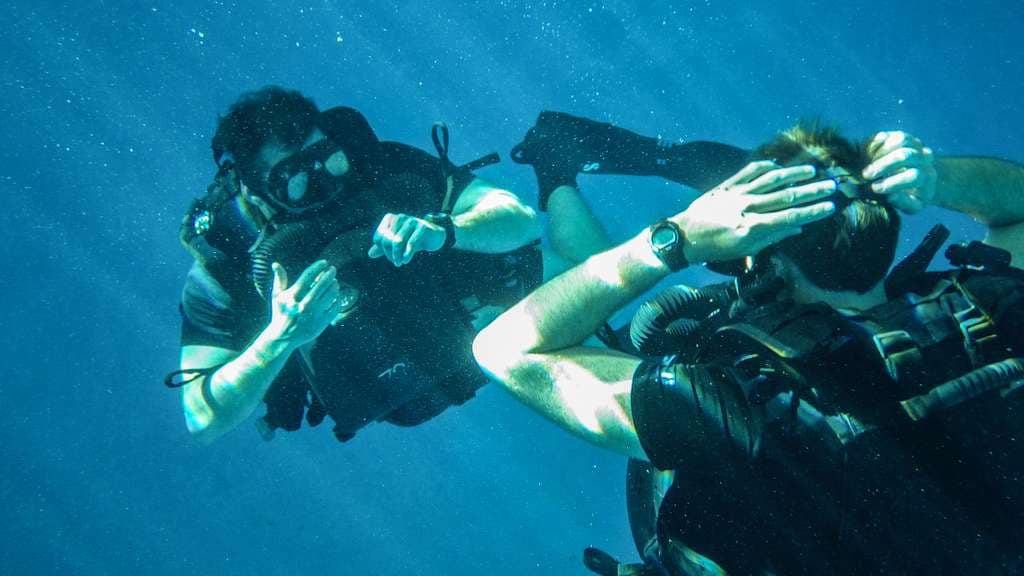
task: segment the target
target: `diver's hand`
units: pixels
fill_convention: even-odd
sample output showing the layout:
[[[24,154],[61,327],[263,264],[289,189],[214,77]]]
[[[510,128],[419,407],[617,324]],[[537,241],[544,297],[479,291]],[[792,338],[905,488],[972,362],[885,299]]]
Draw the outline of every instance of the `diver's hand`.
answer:
[[[696,199],[686,210],[672,218],[685,232],[687,239],[685,250],[687,259],[692,262],[711,262],[731,260],[757,254],[761,250],[786,238],[801,233],[802,226],[832,215],[835,209],[834,203],[825,199],[835,192],[835,181],[824,180],[803,184],[797,184],[814,177],[817,172],[813,166],[798,166],[782,168],[770,160],[751,163],[709,192]]]
[[[444,246],[447,234],[444,228],[420,218],[404,214],[393,214],[389,213],[380,221],[373,238],[373,246],[369,249],[368,256],[372,258],[384,257],[397,267],[408,264],[418,252],[435,252]]]
[[[272,313],[269,329],[277,339],[285,342],[292,350],[314,340],[331,324],[338,318],[341,312],[340,286],[335,277],[336,269],[321,259],[306,268],[294,284],[288,287],[288,276],[283,266],[276,262],[272,265],[274,276],[272,302]]]
[[[886,195],[887,202],[898,209],[911,214],[918,212],[933,200],[936,188],[937,176],[932,150],[924,145],[919,139],[905,132],[896,131],[892,132],[880,132],[873,137],[866,147],[871,163],[863,170],[863,177],[872,183],[872,190],[877,193]]]

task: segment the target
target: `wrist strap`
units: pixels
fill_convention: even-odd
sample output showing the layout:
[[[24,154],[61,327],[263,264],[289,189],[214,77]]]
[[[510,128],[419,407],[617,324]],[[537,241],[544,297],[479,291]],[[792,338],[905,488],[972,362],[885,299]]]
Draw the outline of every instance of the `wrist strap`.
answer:
[[[222,363],[216,365],[204,368],[182,369],[173,371],[167,374],[164,379],[164,385],[169,388],[179,388],[199,379],[213,374],[227,363]]]
[[[454,246],[456,242],[454,222],[450,213],[444,212],[435,212],[424,215],[424,220],[443,228],[446,235],[444,244],[439,251],[444,251],[449,249]]]

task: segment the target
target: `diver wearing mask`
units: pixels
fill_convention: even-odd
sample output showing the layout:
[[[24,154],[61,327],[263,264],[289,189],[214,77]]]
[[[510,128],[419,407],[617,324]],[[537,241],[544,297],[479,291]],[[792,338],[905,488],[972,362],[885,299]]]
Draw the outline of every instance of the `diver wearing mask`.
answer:
[[[322,112],[300,93],[272,87],[242,95],[220,121],[212,145],[218,172],[205,197],[195,201],[182,222],[180,239],[195,259],[182,295],[182,368],[168,376],[167,385],[184,387],[183,402],[188,429],[198,438],[209,441],[239,425],[264,401],[268,410],[257,425],[268,440],[276,429],[297,430],[303,420],[314,426],[330,415],[337,439],[348,440],[365,425],[378,420],[413,427],[470,398],[486,381],[471,358],[471,343],[481,317],[493,308],[506,308],[542,281],[537,215],[514,196],[475,177],[471,170],[496,160],[494,155],[458,168],[447,159],[448,131],[436,125],[434,139],[440,158],[404,144],[379,140],[361,114],[343,106]]]

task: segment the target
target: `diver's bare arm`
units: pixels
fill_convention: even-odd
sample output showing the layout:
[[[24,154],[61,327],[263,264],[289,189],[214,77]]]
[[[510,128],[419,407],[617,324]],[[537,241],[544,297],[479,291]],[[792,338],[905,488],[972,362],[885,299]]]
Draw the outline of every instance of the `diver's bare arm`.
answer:
[[[996,228],[1024,222],[1024,166],[1010,161],[989,157],[946,157],[935,159],[938,176],[934,203],[945,208],[965,213],[992,228]]]
[[[480,333],[474,343],[474,354],[483,369],[519,400],[573,434],[598,446],[637,458],[645,458],[633,425],[630,403],[632,375],[640,359],[606,349],[578,346],[612,314],[665,276],[669,270],[652,254],[645,232],[624,244],[595,256],[544,285],[500,317]]]
[[[227,362],[211,375],[195,380],[184,387],[182,401],[187,427],[191,434],[200,441],[208,443],[236,427],[250,417],[262,401],[264,395],[285,364],[291,349],[268,328],[248,347],[240,353],[222,348],[203,346],[184,346],[181,352],[181,366],[183,370],[201,368]]]
[[[541,234],[541,225],[535,211],[524,203],[514,194],[506,190],[498,188],[479,178],[472,181],[459,196],[452,210],[456,241],[454,247],[460,250],[484,253],[497,253],[510,251],[537,240]]]
[[[581,262],[590,256],[608,249],[612,244],[604,227],[594,215],[578,188],[563,184],[550,193],[547,205],[549,217],[547,227],[548,241],[555,254],[574,264]]]
[[[340,287],[336,279],[336,269],[321,259],[307,267],[293,284],[289,285],[287,272],[278,262],[272,265],[274,276],[271,303],[271,320],[265,329],[237,357],[230,359],[231,352],[220,348],[191,346],[182,348],[182,370],[217,366],[217,356],[228,362],[207,378],[192,383],[184,389],[183,400],[187,426],[194,436],[203,441],[210,441],[236,427],[251,415],[258,405],[292,352],[314,341],[329,325],[341,317]]]
[[[536,291],[504,313],[480,334],[476,341],[491,344],[510,353],[543,353],[578,345],[588,338],[614,313],[667,275],[669,271],[654,254],[647,241],[647,230],[619,246],[593,256],[564,274],[539,287]]]
[[[629,405],[631,377],[640,359],[607,350],[579,346],[613,313],[664,278],[670,272],[651,249],[647,230],[622,245],[594,256],[537,289],[523,301],[509,309],[478,335],[473,345],[475,357],[485,371],[520,400],[573,433],[600,446],[638,457],[642,456]],[[835,184],[829,180],[777,190],[813,176],[816,170],[809,166],[779,168],[769,161],[752,163],[711,192],[700,197],[686,211],[671,218],[689,238],[685,248],[688,261],[726,260],[758,252],[767,246],[800,232],[801,226],[834,213],[832,202],[820,202],[834,192]]]
[[[985,240],[988,244],[1010,251],[1013,266],[1024,267],[1024,166],[1008,161],[995,158],[975,157],[938,158],[936,165],[938,178],[934,202],[938,205],[967,214],[989,227]]]

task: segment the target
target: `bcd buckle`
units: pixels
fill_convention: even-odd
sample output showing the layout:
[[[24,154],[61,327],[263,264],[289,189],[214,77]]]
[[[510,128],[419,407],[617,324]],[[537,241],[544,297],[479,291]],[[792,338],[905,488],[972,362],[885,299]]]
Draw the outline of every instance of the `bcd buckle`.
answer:
[[[993,346],[997,345],[998,338],[995,327],[994,322],[973,303],[966,308],[953,314],[964,339],[964,347],[974,367],[978,367],[986,364],[986,350],[991,350]]]
[[[885,365],[888,374],[893,380],[898,381],[909,376],[910,371],[919,366],[923,359],[921,351],[917,344],[906,330],[895,330],[874,335],[873,341]]]

